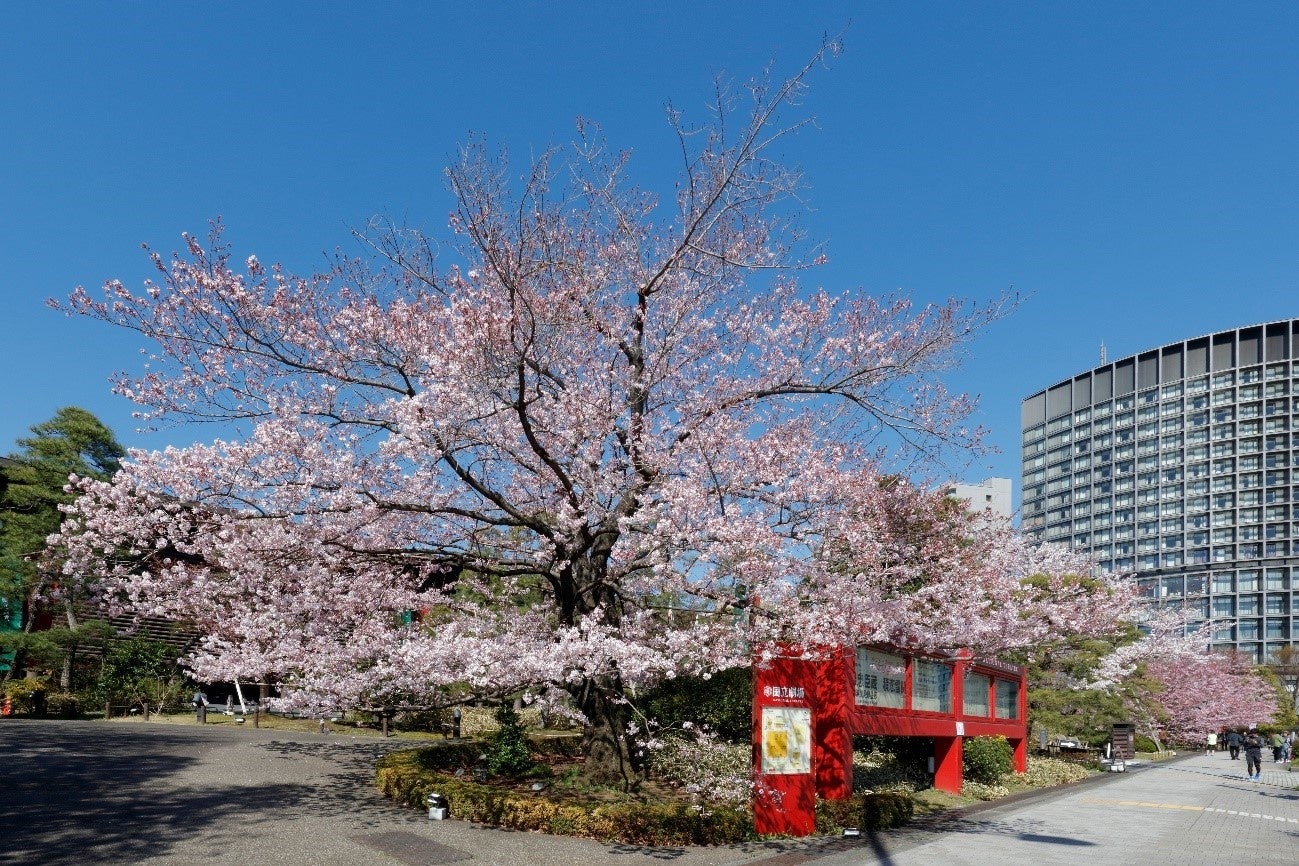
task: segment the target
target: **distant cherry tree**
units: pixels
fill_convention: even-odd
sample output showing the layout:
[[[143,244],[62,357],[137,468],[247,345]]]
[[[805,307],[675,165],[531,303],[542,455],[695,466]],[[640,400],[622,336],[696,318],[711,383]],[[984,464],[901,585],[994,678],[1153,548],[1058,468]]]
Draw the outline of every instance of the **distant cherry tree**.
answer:
[[[1142,639],[1119,648],[1099,664],[1092,685],[1120,695],[1128,712],[1140,731],[1158,742],[1202,743],[1208,734],[1229,727],[1270,724],[1282,709],[1277,689],[1240,655],[1210,650],[1208,628],[1188,630],[1178,613],[1168,612],[1153,617],[1145,624],[1148,632]]]
[[[630,688],[747,663],[751,648],[875,641],[926,651],[967,645],[985,653],[1030,646],[1050,635],[1108,631],[1130,596],[1116,580],[1078,581],[1090,564],[1062,552],[1031,547],[1005,525],[988,525],[905,477],[941,454],[981,448],[981,433],[966,426],[974,403],[940,384],[971,334],[1006,313],[1014,300],[915,307],[908,299],[802,289],[794,277],[821,259],[787,221],[801,177],[772,159],[773,148],[807,121],[782,121],[823,52],[788,81],[747,87],[745,111],[723,94],[709,124],[694,128],[672,111],[682,162],[675,193],[663,200],[626,182],[629,160],[585,124],[572,151],[544,153],[517,183],[507,165],[473,142],[446,175],[456,203],[445,240],[396,227],[364,232],[382,268],[342,261],[328,272],[302,278],[249,257],[240,269],[219,239],[155,261],[160,276],[137,293],[110,281],[101,300],[78,288],[69,309],[137,331],[158,347],[144,376],[121,378],[116,389],[160,415],[239,422],[249,431],[240,439],[133,455],[111,484],[87,479],[61,538],[68,574],[97,574],[106,604],[200,623],[210,633],[190,665],[199,679],[278,677],[298,704],[356,705],[457,695],[562,697],[585,721],[588,776],[625,782],[639,771]]]

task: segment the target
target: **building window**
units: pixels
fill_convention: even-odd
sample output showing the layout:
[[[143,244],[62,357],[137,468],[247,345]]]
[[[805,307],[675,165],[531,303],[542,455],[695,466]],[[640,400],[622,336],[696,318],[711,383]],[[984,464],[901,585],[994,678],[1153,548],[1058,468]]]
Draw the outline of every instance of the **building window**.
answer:
[[[992,679],[985,675],[974,673],[968,673],[965,680],[963,703],[964,715],[986,717],[990,715],[989,696],[992,684]]]
[[[904,707],[904,685],[906,661],[903,657],[859,647],[856,654],[856,679],[855,700],[858,705],[887,707],[900,709]]]
[[[1017,719],[1019,714],[1019,686],[1018,682],[1007,680],[997,679],[995,688],[996,692],[996,718],[1005,719]]]
[[[912,709],[946,713],[951,713],[951,682],[952,670],[949,665],[931,660],[917,659],[913,662]]]

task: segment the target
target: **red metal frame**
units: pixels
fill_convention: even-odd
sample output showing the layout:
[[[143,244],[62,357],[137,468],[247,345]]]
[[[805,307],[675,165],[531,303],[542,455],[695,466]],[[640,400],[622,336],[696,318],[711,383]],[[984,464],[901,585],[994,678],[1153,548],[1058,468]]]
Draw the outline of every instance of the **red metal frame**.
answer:
[[[970,652],[962,649],[950,657],[903,654],[888,647],[866,647],[905,658],[902,708],[856,704],[856,648],[845,647],[807,654],[788,647],[767,664],[755,664],[754,737],[755,774],[758,790],[755,800],[755,826],[760,834],[810,835],[813,831],[815,799],[844,799],[852,794],[852,738],[855,734],[924,737],[934,740],[934,788],[959,793],[962,786],[962,741],[968,736],[1003,736],[1013,745],[1015,770],[1027,770],[1027,681],[1025,669],[995,661],[975,660]],[[793,710],[810,711],[811,764],[806,772],[787,766],[764,772],[763,710],[769,720],[780,721]],[[936,662],[950,667],[950,713],[913,709],[914,675],[917,661]],[[965,714],[965,681],[968,673],[988,677],[987,716]],[[1015,718],[997,718],[997,681],[1016,683]]]

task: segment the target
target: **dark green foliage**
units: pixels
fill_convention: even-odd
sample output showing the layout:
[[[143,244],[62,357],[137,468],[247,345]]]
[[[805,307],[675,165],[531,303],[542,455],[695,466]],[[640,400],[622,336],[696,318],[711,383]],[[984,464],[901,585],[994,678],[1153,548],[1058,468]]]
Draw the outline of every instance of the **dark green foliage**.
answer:
[[[518,776],[525,773],[534,766],[525,732],[520,723],[518,714],[510,705],[506,704],[497,708],[493,716],[500,727],[494,733],[486,750],[488,771],[496,775]]]
[[[125,451],[108,428],[91,413],[77,407],[64,407],[51,420],[31,427],[32,436],[17,440],[22,451],[13,453],[3,467],[6,482],[0,501],[0,543],[7,554],[24,560],[27,572],[34,569],[33,558],[43,550],[45,537],[57,530],[62,520],[59,505],[70,503],[75,495],[64,490],[70,475],[108,479],[117,469]]]
[[[636,703],[648,718],[667,728],[675,728],[686,722],[707,727],[724,740],[735,743],[748,742],[752,736],[752,673],[748,666],[721,671],[709,678],[682,676],[667,680],[640,696]]]
[[[1012,656],[1005,660],[1028,665],[1029,678],[1028,705],[1030,731],[1046,730],[1049,738],[1072,737],[1096,747],[1107,741],[1112,724],[1127,720],[1128,714],[1121,695],[1114,691],[1080,687],[1090,680],[1099,661],[1117,648],[1139,640],[1140,632],[1130,624],[1121,634],[1107,638],[1069,637],[1038,648],[1032,657],[1016,658]]]
[[[927,738],[891,736],[859,736],[853,738],[853,749],[855,753],[869,754],[876,753],[876,760],[870,762],[876,766],[865,766],[861,763],[855,763],[853,770],[853,790],[869,790],[892,789],[900,785],[908,786],[913,790],[921,790],[932,786],[932,777],[928,769],[928,762],[933,753],[932,743]]]
[[[1163,751],[1160,745],[1155,740],[1144,734],[1137,734],[1134,740],[1134,745],[1135,751],[1140,752],[1151,753]]]
[[[966,781],[972,781],[987,785],[996,785],[1013,770],[1013,750],[1005,737],[967,737],[963,743],[963,774]]]
[[[95,689],[95,698],[106,703],[125,703],[156,708],[170,704],[178,704],[183,700],[186,689],[185,679],[176,660],[174,649],[163,642],[141,638],[133,638],[115,643],[106,655],[100,677]]]
[[[31,601],[43,580],[39,566],[48,536],[58,530],[64,517],[58,506],[72,502],[76,494],[66,490],[70,475],[107,479],[116,471],[125,452],[110,430],[92,414],[75,406],[60,409],[51,420],[31,427],[32,436],[16,440],[21,450],[0,461],[0,628],[25,629],[33,613]],[[32,651],[31,662],[43,669],[63,668],[59,681],[63,689],[71,689],[77,646],[83,639],[73,611],[73,583],[63,583],[65,629],[61,636],[50,636],[55,643],[25,647],[8,644],[0,648],[0,662],[18,668]]]
[[[101,651],[116,634],[110,623],[98,620],[85,620],[75,626],[59,625],[40,631],[0,631],[0,654],[12,654],[23,659],[29,669],[40,671],[56,671],[78,647],[98,647]],[[71,674],[66,687],[77,690],[90,686],[97,675],[98,665],[83,657],[80,665]]]
[[[437,743],[429,747],[397,753],[401,756],[400,763],[413,765],[424,771],[453,771],[457,769],[470,769],[480,762],[483,747],[479,744],[462,742]]]
[[[862,830],[877,830],[900,826],[910,820],[914,813],[914,802],[909,794],[901,792],[879,792],[867,794],[855,794],[850,798],[842,800],[819,800],[816,805],[816,821],[815,832],[822,835],[840,834],[845,827],[855,827]]]
[[[882,829],[899,826],[910,820],[914,814],[914,803],[909,794],[898,792],[878,792],[863,796],[862,821],[860,826],[864,829]]]

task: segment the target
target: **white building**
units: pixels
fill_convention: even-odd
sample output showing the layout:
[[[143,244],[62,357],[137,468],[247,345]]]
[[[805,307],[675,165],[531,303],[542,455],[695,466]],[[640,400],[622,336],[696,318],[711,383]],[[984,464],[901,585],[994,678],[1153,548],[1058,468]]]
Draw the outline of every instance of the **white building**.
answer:
[[[998,516],[1008,518],[1012,517],[1012,479],[993,477],[977,483],[971,484],[955,482],[944,488],[948,496],[968,502],[971,510],[978,512],[989,510]]]

